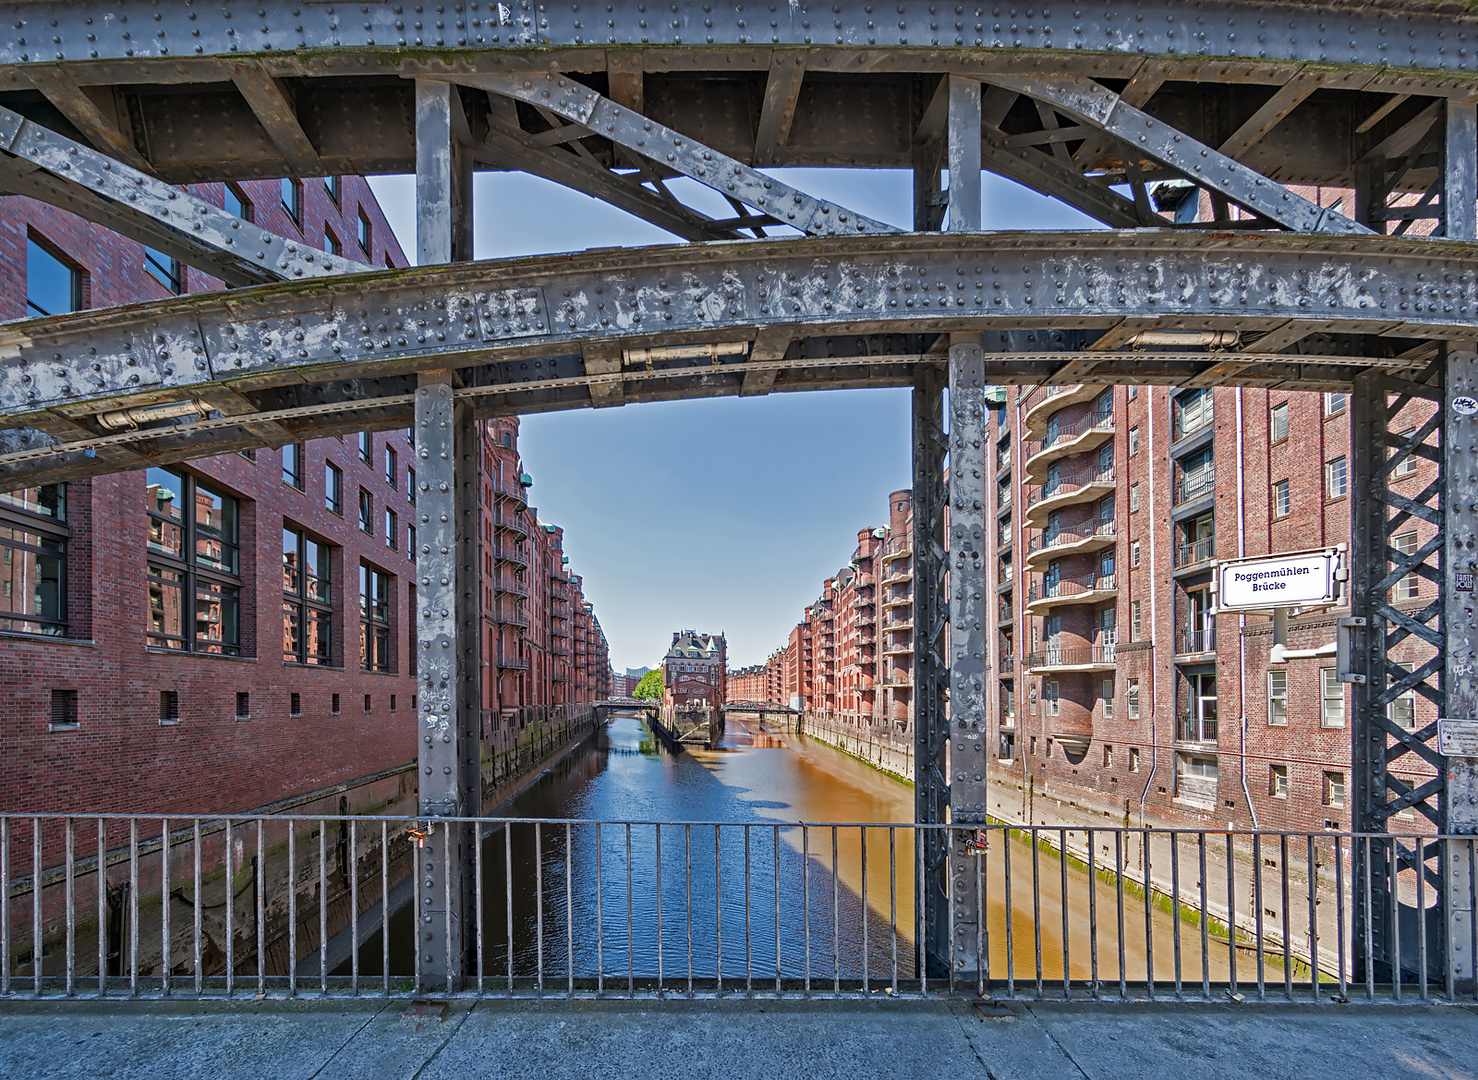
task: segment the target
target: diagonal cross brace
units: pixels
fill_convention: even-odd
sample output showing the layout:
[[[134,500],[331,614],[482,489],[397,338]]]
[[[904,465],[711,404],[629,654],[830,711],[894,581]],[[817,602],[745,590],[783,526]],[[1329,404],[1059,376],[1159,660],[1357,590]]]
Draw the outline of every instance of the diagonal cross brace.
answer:
[[[1371,233],[1368,228],[1336,212],[1298,196],[1283,185],[1125,102],[1119,95],[1088,78],[1065,76],[1037,77],[992,74],[991,83],[1030,96],[1086,124],[1102,129],[1140,152],[1185,174],[1190,180],[1294,232],[1345,235]]]
[[[807,194],[611,100],[572,79],[551,73],[543,75],[459,75],[451,76],[428,74],[418,78],[442,78],[501,94],[547,110],[719,192],[767,214],[807,234],[819,236],[893,234],[902,230]]]
[[[372,266],[331,254],[244,221],[194,195],[41,126],[8,109],[0,108],[0,165],[10,165],[9,171],[42,172],[60,182],[65,190],[80,189],[114,210],[106,224],[144,243],[180,253],[178,257],[234,285],[327,276],[373,270]],[[48,187],[27,184],[26,193],[45,199]]]

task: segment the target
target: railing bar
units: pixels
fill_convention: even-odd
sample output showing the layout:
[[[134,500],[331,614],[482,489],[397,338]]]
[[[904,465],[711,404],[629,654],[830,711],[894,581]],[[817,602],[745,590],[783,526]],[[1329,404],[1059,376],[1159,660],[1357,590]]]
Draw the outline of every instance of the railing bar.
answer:
[[[597,946],[597,996],[604,996],[603,902],[603,864],[602,841],[602,823],[597,821],[595,825],[596,868]],[[660,905],[660,848],[659,849],[658,872],[659,876],[658,895]],[[659,968],[660,966],[660,940],[659,942]],[[659,907],[659,927],[660,925],[660,906]]]
[[[1030,829],[1030,839],[1032,850],[1033,906],[1033,922],[1037,999],[1042,999],[1044,995],[1043,980],[1043,963],[1041,925],[1041,888],[1037,828],[1033,825]]]
[[[744,871],[745,945],[746,958],[745,979],[746,993],[752,995],[753,991],[752,980],[751,900],[750,890],[751,882],[750,849],[750,826],[746,823],[743,827],[744,843]]]
[[[1309,833],[1306,837],[1308,878],[1309,884],[1309,906],[1308,910],[1310,945],[1312,999],[1316,1002],[1320,1000],[1320,978],[1317,916],[1318,900],[1318,875],[1315,838]]]
[[[897,869],[896,828],[891,826],[888,828],[889,842],[890,936],[891,956],[891,992],[896,996],[898,992],[898,937],[897,914]]]
[[[802,871],[804,926],[804,993],[808,998],[811,994],[811,938],[810,925],[811,899],[809,885],[809,830],[807,825],[801,824],[803,856]]]
[[[381,820],[381,928],[382,958],[382,995],[388,998],[390,990],[389,941],[390,896],[388,884],[390,855],[388,833],[388,822]],[[412,939],[416,938],[420,932],[416,927],[416,920],[420,917],[418,908],[412,912]],[[416,877],[415,857],[412,853],[412,880]]]
[[[504,861],[505,875],[506,963],[508,993],[511,998],[515,992],[514,971],[514,936],[512,854],[514,823],[510,820],[504,822],[503,829],[505,857]]]
[[[832,901],[833,951],[832,956],[833,968],[834,996],[840,996],[839,918],[839,877],[838,854],[838,829],[834,824],[831,828],[832,852],[831,874],[833,889]]]
[[[1059,828],[1060,901],[1062,929],[1061,942],[1063,973],[1063,991],[1065,1000],[1071,1000],[1071,984],[1068,883],[1067,872],[1068,848],[1068,830]]]
[[[228,817],[224,823],[224,839],[223,843],[225,894],[224,929],[225,973],[225,995],[228,1000],[234,996],[234,903],[236,892],[235,888],[234,827],[232,819]]]
[[[536,984],[538,996],[542,996],[544,990],[543,945],[543,878],[542,855],[542,822],[534,822],[535,831],[536,909]],[[531,756],[534,749],[531,745]]]
[[[1336,938],[1338,958],[1338,977],[1339,993],[1341,1001],[1348,1001],[1346,957],[1345,922],[1346,918],[1343,870],[1342,838],[1336,833],[1334,842],[1336,913]]]
[[[202,954],[202,928],[203,914],[201,890],[202,876],[202,861],[200,823],[197,818],[192,824],[192,858],[193,874],[192,887],[193,899],[192,904],[193,930],[193,964],[194,988],[197,997],[201,996],[203,989]]]
[[[170,882],[170,832],[168,820],[161,820],[160,876],[161,880],[161,928],[162,932],[161,949],[161,991],[164,996],[169,996],[172,988],[172,972]],[[39,881],[39,859],[41,850],[37,847],[38,875],[35,880]],[[36,943],[39,957],[39,935]],[[39,909],[37,913],[39,932]]]
[[[715,823],[714,828],[715,854],[715,888],[714,893],[716,936],[716,996],[723,997],[722,968],[722,951],[723,945],[722,934],[721,885],[721,826]]]
[[[1258,996],[1260,1001],[1266,1001],[1264,901],[1262,873],[1261,833],[1254,833],[1252,837],[1253,845],[1253,896],[1255,908],[1254,919],[1256,942],[1256,961]]]
[[[1149,830],[1143,830],[1139,833],[1144,871],[1144,907],[1146,962],[1146,985],[1148,998],[1154,1001],[1155,993],[1152,910],[1153,894],[1153,883],[1151,865],[1151,838]]]
[[[986,916],[984,882],[985,873],[983,866],[988,853],[988,837],[985,850],[975,850],[973,859],[975,880],[976,922],[975,945],[977,981],[977,996],[983,1000],[986,996],[985,932]]]
[[[98,998],[107,996],[108,927],[107,888],[107,832],[106,819],[100,815],[97,819],[97,844],[98,850],[95,876],[97,899],[96,903],[98,962]],[[4,875],[0,873],[0,889],[6,888],[7,884],[4,880]],[[229,836],[229,819],[226,830]],[[229,857],[227,861],[229,875]]]
[[[1389,883],[1391,931],[1388,937],[1391,943],[1393,996],[1396,1001],[1403,1000],[1403,971],[1401,951],[1399,884],[1400,862],[1399,840],[1393,838],[1388,841],[1390,874],[1387,879]]]
[[[350,889],[350,921],[351,996],[358,997],[360,972],[359,911],[357,821],[351,817],[348,823],[349,830],[347,867]],[[388,903],[383,908],[384,913],[388,914]]]
[[[1123,841],[1124,836],[1121,830],[1114,829],[1115,847],[1114,851],[1115,859],[1117,939],[1118,972],[1121,998],[1127,998],[1127,982],[1125,936]]]
[[[33,846],[32,903],[32,927],[31,948],[33,973],[34,996],[41,997],[44,985],[42,943],[42,818],[32,817]]]
[[[864,995],[868,994],[870,982],[870,957],[869,916],[867,870],[867,826],[860,826],[861,892],[862,944],[862,991]]]
[[[76,959],[75,936],[76,916],[75,893],[75,819],[69,816],[65,819],[64,830],[65,858],[64,874],[65,922],[65,993],[69,998],[76,995]],[[34,888],[41,889],[39,877],[33,884]]]
[[[289,912],[289,945],[287,966],[288,971],[289,997],[297,997],[297,935],[298,925],[296,901],[296,822],[289,819],[287,823],[288,843],[288,890]]]
[[[1473,902],[1478,899],[1478,864],[1474,863],[1478,855],[1478,842],[1471,838],[1467,842],[1469,850],[1468,855],[1469,876],[1468,887],[1468,906],[1470,912],[1478,912],[1478,905]],[[1470,916],[1469,923],[1470,929],[1469,958],[1478,957],[1478,923]],[[1474,979],[1473,999],[1478,1002],[1478,979]]]
[[[443,845],[441,856],[444,913],[442,943],[444,969],[446,973],[446,991],[449,996],[456,990],[457,977],[461,974],[464,959],[460,951],[460,941],[454,944],[453,927],[454,910],[453,895],[453,865],[456,858],[458,866],[458,882],[457,899],[459,906],[466,894],[462,892],[460,856],[453,855],[457,840],[453,835],[453,819],[442,819]]]
[[[990,885],[989,868],[989,854],[987,850],[977,861],[985,861],[986,864],[978,882],[978,898],[981,914],[978,915],[977,936],[983,956],[982,966],[985,983],[989,985],[992,980],[991,968],[992,954],[990,939],[990,927],[988,918]],[[949,833],[945,831],[944,836],[949,837]]]
[[[1171,901],[1172,913],[1175,997],[1179,1001],[1184,1000],[1183,990],[1182,951],[1180,916],[1180,890],[1178,833],[1171,831],[1171,863],[1172,891]],[[1205,922],[1205,914],[1203,910],[1201,921]]]
[[[1362,897],[1364,910],[1363,914],[1365,971],[1367,986],[1367,1000],[1375,1000],[1375,982],[1372,921],[1373,913],[1371,856],[1371,837],[1367,835],[1362,838],[1364,853],[1362,865],[1364,879]]]
[[[477,990],[480,997],[485,991],[484,891],[483,876],[484,855],[483,850],[484,837],[481,823],[475,821],[466,827],[470,832],[474,858],[474,906],[477,978]]]
[[[1421,1001],[1429,1001],[1429,993],[1427,971],[1427,941],[1425,907],[1425,855],[1424,842],[1420,837],[1413,839],[1416,885],[1416,916],[1418,936],[1418,993]]]
[[[659,998],[662,994],[664,974],[662,910],[662,857],[661,822],[655,824],[656,911],[657,971],[657,991]]]
[[[915,840],[915,879],[916,887],[915,910],[915,962],[916,974],[919,979],[921,996],[927,996],[927,954],[925,909],[926,905],[926,881],[925,874],[926,864],[925,849],[929,833],[927,829],[915,827],[913,833]]]
[[[328,968],[327,962],[328,948],[327,921],[327,877],[326,820],[320,818],[318,839],[319,873],[319,926],[320,986],[321,995],[326,997]]]
[[[1098,964],[1098,940],[1096,890],[1097,879],[1094,829],[1089,828],[1084,830],[1085,834],[1088,858],[1090,964],[1091,968],[1091,994],[1096,1000],[1100,995]]]
[[[10,817],[0,817],[0,994],[7,996],[11,993],[11,959],[10,860]]]
[[[1209,947],[1209,913],[1207,899],[1208,895],[1206,861],[1206,832],[1197,831],[1199,881],[1198,890],[1198,900],[1200,915],[1201,970],[1203,989],[1203,999],[1210,1000]]]
[[[634,997],[634,958],[633,935],[633,882],[631,824],[627,823],[625,827],[627,895],[627,942],[628,964],[628,997]]]
[[[257,820],[254,901],[256,920],[256,930],[255,947],[257,962],[257,993],[264,996],[266,991],[265,976],[265,878],[266,874],[265,857],[265,820],[260,818]],[[135,835],[135,858],[137,854],[137,839]],[[137,950],[137,940],[135,936],[135,953]]]
[[[1229,993],[1234,996],[1238,991],[1238,983],[1236,971],[1236,942],[1237,932],[1235,884],[1235,865],[1233,847],[1233,835],[1229,830],[1226,834],[1227,891],[1228,901],[1228,931]]]
[[[772,825],[773,857],[774,919],[774,930],[776,953],[776,996],[780,996],[783,991],[782,972],[780,863],[780,825]]]
[[[1288,1001],[1293,1000],[1290,907],[1288,847],[1288,833],[1279,833],[1281,904],[1280,913],[1283,944],[1283,959],[1285,996]],[[1308,870],[1312,876],[1313,868],[1311,863]]]
[[[1012,847],[1008,830],[1003,830],[1002,838],[1004,881],[1004,900],[1006,920],[1006,952],[1007,992],[1009,997],[1015,997],[1014,972],[1014,910],[1012,892]]]
[[[691,824],[684,824],[685,848],[685,875],[687,954],[687,995],[692,998],[694,990],[693,961],[693,931],[692,884]]]

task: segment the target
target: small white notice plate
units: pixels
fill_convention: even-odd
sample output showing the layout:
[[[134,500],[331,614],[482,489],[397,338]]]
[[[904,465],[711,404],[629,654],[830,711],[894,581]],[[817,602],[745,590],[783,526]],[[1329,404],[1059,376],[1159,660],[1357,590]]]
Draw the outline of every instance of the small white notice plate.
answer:
[[[1478,757],[1478,719],[1448,718],[1438,718],[1438,750],[1442,755],[1452,757]]]

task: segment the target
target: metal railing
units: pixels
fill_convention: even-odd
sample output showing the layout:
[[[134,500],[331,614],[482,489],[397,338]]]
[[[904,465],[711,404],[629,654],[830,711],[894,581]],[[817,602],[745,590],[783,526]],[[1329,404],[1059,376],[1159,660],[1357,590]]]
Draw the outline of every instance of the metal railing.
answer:
[[[526,628],[530,625],[529,616],[512,603],[499,603],[494,605],[493,620],[498,623]]]
[[[1203,467],[1184,473],[1177,478],[1174,489],[1174,504],[1178,505],[1211,492],[1215,486],[1215,470],[1211,467]]]
[[[498,651],[496,661],[498,668],[506,670],[527,670],[530,666],[530,659],[525,656]]]
[[[1214,718],[1199,718],[1189,715],[1182,715],[1177,719],[1176,740],[1183,743],[1216,744],[1218,737],[1218,720]]]
[[[495,477],[492,483],[493,492],[497,495],[513,499],[521,503],[527,503],[527,494],[523,485],[516,480],[510,480],[500,477]]]
[[[1114,479],[1114,470],[1111,464],[1106,467],[1094,465],[1058,475],[1049,482],[1027,488],[1026,506],[1031,507],[1041,501],[1059,497],[1066,497],[1082,490],[1095,483],[1112,483]]]
[[[1024,666],[1028,669],[1110,664],[1115,663],[1116,645],[1096,645],[1056,648],[1049,648],[1026,655]]]
[[[499,542],[495,542],[493,551],[495,559],[524,566],[528,565],[529,557],[526,551],[520,546]]]
[[[1175,551],[1175,566],[1178,568],[1190,566],[1209,561],[1215,558],[1215,539],[1212,535],[1196,541],[1177,545]]]
[[[1056,547],[1069,545],[1100,537],[1111,538],[1116,534],[1115,520],[1111,519],[1103,522],[1092,522],[1070,527],[1060,527],[1054,530],[1045,530],[1028,540],[1027,547],[1028,554],[1041,550],[1049,550]]]
[[[1073,383],[1069,384],[1034,387],[1026,394],[1023,415],[1029,413],[1038,405],[1052,398],[1077,389],[1079,384]]]
[[[1216,636],[1214,623],[1201,629],[1190,629],[1182,628],[1177,631],[1176,640],[1176,654],[1189,654],[1209,652],[1214,651],[1216,647]]]
[[[528,526],[521,514],[504,512],[500,509],[494,511],[493,519],[496,527],[505,529],[521,535],[528,535]]]
[[[1028,591],[1027,599],[1028,603],[1043,599],[1064,598],[1089,593],[1114,590],[1116,586],[1116,575],[1112,573],[1105,574],[1095,573],[1076,577],[1061,577],[1052,581],[1044,580],[1031,586]]]
[[[529,596],[529,586],[524,582],[503,574],[495,574],[493,578],[494,591],[525,597]]]
[[[893,537],[887,541],[884,548],[884,555],[912,554],[912,538],[908,536]]]
[[[0,818],[0,996],[60,999],[318,997],[398,997],[407,993],[513,997],[830,997],[959,995],[1072,1000],[1458,1000],[1434,971],[1429,935],[1420,932],[1390,943],[1395,985],[1377,985],[1374,965],[1355,965],[1353,867],[1396,881],[1385,900],[1394,911],[1429,908],[1433,877],[1411,869],[1443,856],[1461,871],[1458,900],[1472,904],[1478,838],[1423,835],[848,823],[674,823],[493,818],[421,820],[404,816],[8,815]],[[925,853],[955,849],[980,898],[979,935],[950,937],[946,977],[930,978],[918,960]],[[461,842],[470,849],[469,954],[460,980],[426,975],[452,956],[445,897],[425,895],[416,851],[445,862]],[[888,721],[807,716],[804,724],[850,729],[849,737],[911,753],[912,737]],[[1360,926],[1372,927],[1373,892],[1364,890]],[[1373,953],[1369,928],[1357,951]]]
[[[1028,444],[1025,458],[1029,460],[1041,453],[1061,443],[1071,441],[1083,435],[1096,431],[1110,432],[1114,430],[1114,413],[1110,410],[1089,413],[1075,423],[1059,425],[1056,431]]]

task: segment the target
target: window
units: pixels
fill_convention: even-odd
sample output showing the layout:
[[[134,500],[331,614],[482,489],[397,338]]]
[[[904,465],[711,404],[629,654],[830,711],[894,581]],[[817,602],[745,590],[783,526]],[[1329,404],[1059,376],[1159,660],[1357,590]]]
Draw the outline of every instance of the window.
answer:
[[[1131,561],[1131,567],[1138,567],[1140,564],[1140,554],[1141,548],[1139,540],[1131,541],[1130,549]]]
[[[1181,395],[1174,400],[1173,408],[1176,439],[1183,438],[1206,426],[1213,419],[1213,394],[1211,388],[1200,388]]]
[[[1389,713],[1391,721],[1405,730],[1412,731],[1416,730],[1416,698],[1415,689],[1411,688],[1401,693],[1390,702]],[[1403,675],[1409,675],[1413,669],[1411,664],[1397,664],[1396,669]],[[1398,674],[1391,682],[1400,680]]]
[[[397,711],[397,694],[391,694],[389,698],[389,710],[393,712]]]
[[[384,539],[387,546],[392,549],[398,549],[398,517],[394,511],[386,509],[384,521]]]
[[[1408,476],[1416,472],[1419,458],[1414,452],[1400,459],[1392,470],[1390,475],[1395,478]],[[1393,443],[1401,443],[1412,439],[1415,434],[1415,428],[1409,428],[1397,434]],[[1393,449],[1393,456],[1400,451]]]
[[[1325,470],[1326,495],[1328,499],[1342,498],[1347,492],[1347,462],[1345,457],[1341,456],[1326,463]]]
[[[1138,772],[1140,767],[1140,752],[1138,748],[1131,748],[1129,752],[1129,772]]]
[[[51,730],[76,728],[79,724],[78,691],[74,689],[51,689],[50,694],[49,722]]]
[[[325,230],[325,249],[330,255],[342,255],[342,244],[332,230],[326,227]]]
[[[361,666],[365,671],[390,672],[390,614],[389,610],[390,576],[382,571],[360,564]],[[369,711],[368,698],[366,694],[366,711]]]
[[[238,501],[233,497],[217,491],[190,475],[164,468],[149,468],[146,474],[146,495],[149,526],[147,541],[148,569],[148,644],[153,647],[236,656],[240,654],[239,637],[240,574],[238,540]],[[194,626],[187,626],[187,605],[193,600]]]
[[[398,457],[396,451],[387,445],[385,449],[385,482],[390,488],[395,489],[397,485],[399,476],[398,471]]]
[[[372,694],[365,694],[363,702],[363,710],[366,714],[372,712]]]
[[[246,222],[254,221],[255,216],[253,204],[234,183],[226,183],[224,190],[224,210]]]
[[[329,545],[304,531],[284,528],[282,535],[283,581],[283,658],[285,662],[323,665],[331,663],[331,570]]]
[[[1126,707],[1127,719],[1136,720],[1140,718],[1140,680],[1136,678],[1128,678],[1126,686]]]
[[[408,556],[413,563],[417,558],[416,544],[417,546],[417,530],[413,524],[408,527],[408,537],[407,552]]]
[[[1269,793],[1272,797],[1286,799],[1288,795],[1289,780],[1288,765],[1272,764],[1270,768],[1270,776]]]
[[[1275,670],[1268,673],[1268,724],[1274,726],[1286,726],[1288,722],[1287,707],[1288,702],[1287,685],[1287,671]]]
[[[52,484],[0,494],[0,631],[65,637],[67,632],[66,611],[67,545],[70,531],[66,524],[66,484]]]
[[[324,502],[325,508],[337,515],[342,516],[342,473],[340,469],[330,462],[325,462],[325,493]]]
[[[1059,716],[1059,685],[1056,681],[1044,682],[1043,693],[1047,716]]]
[[[284,177],[281,181],[281,202],[282,208],[289,218],[296,224],[301,226],[303,218],[303,192],[301,183],[294,178]]]
[[[1291,511],[1291,501],[1290,482],[1287,478],[1275,482],[1272,487],[1272,509],[1274,518],[1286,517]]]
[[[1142,629],[1142,602],[1137,599],[1131,602],[1131,640],[1135,641],[1139,641],[1143,640]]]
[[[337,175],[323,177],[324,186],[327,193],[335,205],[340,205],[342,196],[342,188],[341,177]]]
[[[1344,726],[1344,693],[1343,684],[1339,681],[1337,669],[1333,667],[1320,668],[1321,706],[1321,726],[1337,728]]]
[[[1113,764],[1113,748],[1110,744],[1103,747],[1103,766],[1105,769],[1112,768]]]
[[[282,478],[284,482],[299,490],[303,490],[305,485],[304,468],[304,453],[302,444],[287,444],[282,447]]]
[[[1323,775],[1323,805],[1338,808],[1345,806],[1345,774],[1341,771],[1325,771]]]
[[[172,295],[180,295],[184,290],[183,268],[180,260],[155,249],[146,246],[144,250],[146,271],[163,287]]]
[[[1101,683],[1101,715],[1106,718],[1112,717],[1114,710],[1114,680],[1105,678]]]
[[[340,693],[333,693],[331,700],[331,715],[339,715],[341,712]]]
[[[1139,443],[1139,431],[1137,426],[1133,426],[1129,429],[1128,436],[1129,456],[1137,455]]]
[[[159,692],[159,724],[174,724],[179,722],[179,698],[178,691],[164,690]]]
[[[363,488],[359,490],[359,527],[362,532],[373,535],[373,506],[371,494]]]
[[[1347,406],[1348,394],[1325,392],[1324,397],[1324,416],[1333,416],[1344,412]]]
[[[290,706],[289,710],[290,716],[296,717],[301,715],[301,694],[293,691],[290,695]]]
[[[1174,500],[1177,504],[1206,495],[1214,489],[1215,479],[1214,446],[1208,445],[1203,448],[1180,459],[1178,463],[1178,482],[1174,491]]]
[[[78,311],[82,306],[82,275],[80,271],[64,262],[34,239],[28,238],[26,274],[26,317],[43,317]]]
[[[1195,755],[1183,754],[1176,756],[1176,781],[1175,792],[1176,798],[1205,807],[1215,806],[1219,773],[1217,758]]]
[[[1130,511],[1135,513],[1139,508],[1139,485],[1137,482],[1130,485],[1129,496]]]
[[[1270,413],[1270,441],[1279,442],[1287,439],[1289,435],[1289,406],[1286,401],[1272,406]]]
[[[366,255],[370,254],[372,243],[372,224],[362,208],[357,214],[357,238],[359,245]]]
[[[235,712],[235,716],[238,720],[250,718],[250,692],[237,692],[235,696],[236,700]]]
[[[416,502],[416,474],[414,468],[408,468],[406,475],[406,488],[407,500],[414,506]]]
[[[1420,576],[1415,573],[1408,573],[1398,580],[1392,591],[1394,600],[1408,600],[1417,599],[1420,594]],[[1417,550],[1417,536],[1415,530],[1396,535],[1392,540],[1392,548],[1401,555],[1412,556]]]
[[[1130,400],[1136,399],[1138,392],[1138,385],[1131,385],[1128,390],[1128,396]]]

